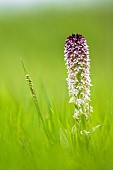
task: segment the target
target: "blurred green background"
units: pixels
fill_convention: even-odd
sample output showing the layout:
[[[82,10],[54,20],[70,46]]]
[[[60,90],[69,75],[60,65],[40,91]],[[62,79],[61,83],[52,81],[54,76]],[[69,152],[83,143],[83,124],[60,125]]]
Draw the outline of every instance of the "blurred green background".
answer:
[[[15,12],[7,11],[0,14],[0,123],[0,137],[1,143],[5,141],[6,145],[2,145],[0,157],[2,161],[1,168],[5,170],[13,169],[17,168],[11,166],[8,168],[5,162],[12,163],[8,161],[7,154],[11,155],[12,162],[15,154],[9,150],[12,149],[15,137],[11,137],[12,133],[5,117],[10,117],[9,115],[13,112],[14,115],[19,112],[19,108],[23,107],[25,111],[29,109],[33,111],[34,108],[30,108],[29,101],[31,97],[27,84],[24,77],[25,77],[21,62],[22,59],[30,74],[34,83],[34,86],[39,97],[42,110],[45,112],[45,104],[46,102],[43,96],[43,85],[51,101],[53,97],[59,110],[63,110],[64,103],[68,104],[69,99],[66,80],[67,72],[64,60],[64,45],[67,36],[73,33],[81,33],[86,39],[89,47],[91,62],[91,77],[93,85],[91,89],[92,97],[92,104],[94,108],[94,114],[93,112],[94,119],[99,119],[96,117],[100,117],[102,122],[107,111],[113,112],[112,98],[113,96],[113,6],[106,3],[105,5],[99,5],[82,7],[80,8],[75,6],[69,8],[67,7],[61,8],[53,6],[47,7],[35,8],[31,10],[20,11]],[[21,152],[16,150],[16,144],[14,149],[17,156],[16,162],[18,165],[19,160],[18,156]],[[28,130],[30,128],[30,121],[25,121]],[[22,155],[26,162],[30,165],[26,155]],[[23,169],[32,169],[32,165],[31,167],[23,165]],[[73,107],[69,106],[71,112],[70,116],[73,115]],[[15,117],[12,124],[15,128],[14,122],[16,122]],[[25,116],[30,117],[29,112]],[[2,159],[2,153],[6,154]],[[35,142],[34,136],[33,138]]]
[[[0,20],[0,87],[0,92],[1,96],[4,91],[13,93],[17,98],[21,97],[28,95],[26,88],[26,84],[24,80],[24,74],[21,63],[21,58],[28,69],[38,91],[41,91],[38,88],[38,83],[43,82],[48,92],[52,95],[58,95],[59,100],[67,94],[67,85],[65,80],[66,76],[66,69],[64,59],[64,48],[65,40],[67,36],[73,33],[78,33],[82,34],[86,39],[89,46],[90,55],[91,61],[91,76],[93,85],[92,90],[92,101],[95,106],[94,110],[99,108],[99,114],[104,114],[107,106],[107,102],[111,100],[113,89],[113,76],[112,78],[113,70],[113,7],[108,5],[104,6],[84,7],[86,8],[81,7],[81,9],[74,7],[67,9],[55,7],[36,9],[29,11],[11,14],[7,12],[1,15]]]

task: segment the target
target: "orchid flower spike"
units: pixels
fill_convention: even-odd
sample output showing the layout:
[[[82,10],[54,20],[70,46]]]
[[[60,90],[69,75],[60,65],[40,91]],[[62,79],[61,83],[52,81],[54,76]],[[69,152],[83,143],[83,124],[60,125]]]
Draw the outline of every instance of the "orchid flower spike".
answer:
[[[65,59],[68,72],[67,71],[68,75],[67,79],[69,93],[70,99],[69,103],[74,103],[75,107],[74,117],[76,120],[80,120],[81,116],[84,115],[85,115],[86,119],[89,119],[91,113],[93,109],[90,105],[90,86],[92,86],[90,76],[90,62],[89,55],[88,46],[85,39],[82,35],[78,34],[72,34],[71,36],[67,37],[64,49]]]

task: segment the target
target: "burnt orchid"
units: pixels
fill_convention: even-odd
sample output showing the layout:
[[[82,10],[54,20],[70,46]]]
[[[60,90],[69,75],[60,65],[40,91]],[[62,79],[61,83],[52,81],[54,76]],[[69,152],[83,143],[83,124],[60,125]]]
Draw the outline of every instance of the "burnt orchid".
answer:
[[[71,36],[67,37],[65,45],[65,49],[64,51],[66,64],[68,72],[67,71],[68,75],[67,79],[69,93],[70,99],[69,103],[74,103],[75,107],[74,118],[78,121],[80,120],[81,116],[83,116],[84,115],[86,119],[89,119],[91,113],[93,109],[90,105],[90,86],[92,86],[90,76],[90,63],[88,46],[85,39],[82,35],[78,34],[72,34]]]

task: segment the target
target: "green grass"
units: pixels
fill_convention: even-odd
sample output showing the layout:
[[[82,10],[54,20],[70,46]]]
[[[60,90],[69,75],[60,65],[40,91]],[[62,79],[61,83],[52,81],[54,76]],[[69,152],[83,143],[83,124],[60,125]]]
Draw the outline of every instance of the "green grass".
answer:
[[[24,13],[20,15],[6,17],[1,15],[0,20],[0,101],[0,170],[50,170],[54,169],[58,170],[62,169],[69,170],[84,170],[89,169],[93,170],[98,169],[109,170],[113,170],[113,107],[113,80],[112,76],[113,70],[113,20],[112,22],[113,14],[112,8],[92,9],[79,11],[73,10],[71,11],[50,9],[37,12]],[[94,108],[94,113],[92,114],[91,127],[101,123],[103,125],[88,137],[79,137],[72,140],[73,136],[70,132],[74,124],[73,116],[74,106],[68,103],[69,99],[66,81],[65,79],[67,76],[63,51],[66,37],[72,33],[76,33],[78,32],[84,35],[90,48],[91,66],[91,75],[93,86],[91,90],[92,94],[92,104]],[[44,123],[44,126],[41,120],[33,102],[27,82],[25,81],[25,77],[21,62],[21,58],[26,66],[33,81]]]

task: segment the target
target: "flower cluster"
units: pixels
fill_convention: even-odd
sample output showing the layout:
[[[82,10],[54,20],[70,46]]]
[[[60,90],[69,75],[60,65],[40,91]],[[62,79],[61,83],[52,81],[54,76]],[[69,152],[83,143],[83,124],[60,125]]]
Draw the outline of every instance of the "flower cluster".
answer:
[[[65,59],[68,71],[68,77],[67,79],[69,92],[70,98],[70,103],[74,103],[75,107],[75,111],[74,116],[75,119],[79,119],[81,115],[85,115],[86,119],[90,117],[90,112],[92,112],[92,108],[90,105],[90,88],[91,84],[90,73],[90,62],[88,48],[85,38],[82,35],[78,34],[72,34],[71,36],[67,37],[65,45],[65,52],[64,50],[65,55]]]

